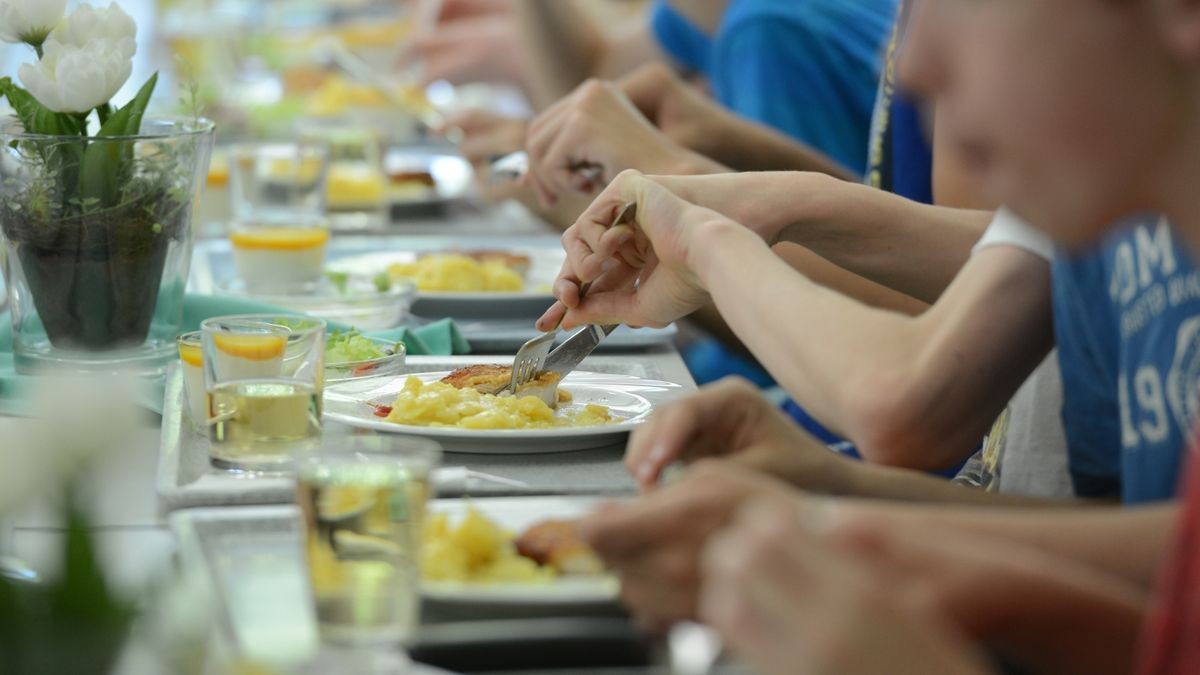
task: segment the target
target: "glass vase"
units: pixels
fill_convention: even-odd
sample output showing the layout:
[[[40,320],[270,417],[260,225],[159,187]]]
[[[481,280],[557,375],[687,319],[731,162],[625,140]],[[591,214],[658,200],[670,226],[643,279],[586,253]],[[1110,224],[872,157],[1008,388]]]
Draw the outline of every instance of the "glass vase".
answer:
[[[146,119],[138,136],[102,137],[27,135],[15,119],[0,125],[0,226],[7,265],[7,290],[11,311],[14,357],[17,372],[30,373],[52,368],[69,371],[159,373],[173,357],[183,318],[183,302],[192,248],[192,219],[207,172],[213,137],[213,123],[202,119]]]

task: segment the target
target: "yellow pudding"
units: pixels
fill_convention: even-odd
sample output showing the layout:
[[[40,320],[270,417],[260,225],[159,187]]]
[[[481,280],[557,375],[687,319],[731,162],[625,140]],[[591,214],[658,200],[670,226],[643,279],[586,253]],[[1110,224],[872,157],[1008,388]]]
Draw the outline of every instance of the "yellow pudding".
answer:
[[[216,354],[218,370],[226,380],[277,377],[282,373],[284,352],[287,344],[286,336],[278,334],[229,333],[213,335],[213,343],[216,348]]]
[[[220,188],[224,188],[228,186],[230,175],[230,166],[227,156],[214,154],[210,161],[210,165],[207,180],[207,185],[209,189]]]
[[[277,335],[235,334],[219,334],[214,336],[214,342],[219,352],[231,356],[254,361],[265,361],[282,357],[286,344],[286,337]]]
[[[186,365],[196,368],[202,368],[202,348],[197,344],[179,344],[179,353],[181,361]]]
[[[412,263],[396,263],[389,266],[387,271],[390,276],[397,279],[411,279],[415,281],[419,290],[429,292],[518,292],[524,289],[524,279],[501,260],[485,260],[481,262],[465,255],[451,254],[437,254],[422,257]]]
[[[186,336],[179,341],[179,353],[181,364],[185,400],[190,417],[194,425],[198,427],[204,425],[207,420],[205,383],[203,370],[202,351],[198,338],[188,338]]]
[[[387,415],[389,421],[405,425],[475,429],[538,429],[592,426],[614,421],[607,407],[589,404],[579,411],[557,413],[538,396],[497,396],[483,393],[471,388],[458,389],[449,384],[439,382],[423,383],[418,377],[409,377]]]
[[[381,171],[363,163],[338,163],[331,166],[329,173],[326,198],[328,207],[334,210],[346,210],[375,208],[383,204],[387,191],[387,179]]]
[[[320,279],[324,265],[326,250],[330,234],[324,227],[310,227],[264,226],[238,230],[231,233],[235,271],[249,289],[289,288],[314,283]]]
[[[254,229],[238,231],[231,234],[230,238],[235,247],[249,249],[284,250],[301,250],[319,247],[323,247],[328,241],[330,236],[328,230],[319,228],[281,227],[263,227]]]

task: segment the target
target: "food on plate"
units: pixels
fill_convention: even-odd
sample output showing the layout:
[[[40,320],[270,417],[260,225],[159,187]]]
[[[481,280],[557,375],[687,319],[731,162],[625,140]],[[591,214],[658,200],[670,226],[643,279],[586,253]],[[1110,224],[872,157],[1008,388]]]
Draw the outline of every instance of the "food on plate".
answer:
[[[377,208],[384,202],[388,188],[386,178],[380,170],[368,164],[360,162],[336,162],[330,168],[326,193],[327,205],[331,210],[356,210]]]
[[[436,191],[436,179],[428,170],[394,170],[388,172],[388,194],[394,201],[408,201],[426,198]]]
[[[484,250],[461,251],[455,250],[447,253],[467,256],[481,263],[499,262],[514,272],[523,277],[528,273],[532,261],[530,256],[507,251],[486,249]]]
[[[532,526],[516,539],[515,544],[517,550],[521,555],[536,561],[540,565],[550,567],[565,575],[579,575],[598,574],[604,571],[603,565],[593,549],[583,540],[579,532],[577,521],[565,520],[549,520]]]
[[[412,263],[394,263],[387,268],[388,274],[396,279],[412,279],[417,284],[418,290],[428,292],[518,292],[524,289],[524,278],[502,261],[495,259],[479,261],[462,254],[433,254],[420,257]]]
[[[230,234],[235,270],[238,276],[249,289],[286,289],[314,283],[321,278],[330,233],[325,227],[256,226],[238,229]]]
[[[544,583],[566,575],[595,575],[604,571],[597,557],[576,535],[568,535],[563,527],[571,527],[563,521],[537,525],[517,538],[481,513],[471,505],[460,521],[455,525],[447,514],[435,514],[426,518],[422,537],[421,567],[423,578],[427,581],[478,583]],[[540,541],[550,541],[546,524],[561,530],[555,545],[540,548],[554,551],[554,560],[538,558],[525,553],[521,542],[532,536]]]
[[[512,368],[506,366],[477,364],[455,370],[440,381],[460,389],[471,388],[483,394],[497,395],[511,383]],[[560,392],[557,387],[561,377],[558,373],[539,372],[532,381],[524,385],[514,392],[516,396],[535,396],[553,408],[560,402],[569,402],[569,395],[564,390]]]
[[[343,77],[335,75],[323,78],[315,90],[311,94],[307,102],[308,113],[317,117],[330,117],[339,115],[350,109],[373,108],[383,108],[389,104],[387,96],[372,86],[353,82]]]
[[[476,429],[536,429],[592,426],[610,423],[613,419],[608,407],[589,404],[578,410],[558,413],[538,396],[499,396],[481,393],[472,387],[458,388],[444,382],[424,382],[419,378],[410,376],[392,405],[379,409],[389,421],[406,425]]]
[[[352,290],[352,281],[360,281],[368,278],[377,293],[387,293],[392,290],[393,280],[385,271],[369,277],[362,275],[353,275],[347,272],[326,270],[325,275],[339,294],[346,295]],[[363,286],[363,284],[356,283],[354,287]]]
[[[364,336],[356,330],[343,332],[339,331],[332,334],[326,339],[325,359],[327,365],[333,365],[371,360],[395,354],[398,349],[394,346],[389,348],[381,347],[379,343]]]

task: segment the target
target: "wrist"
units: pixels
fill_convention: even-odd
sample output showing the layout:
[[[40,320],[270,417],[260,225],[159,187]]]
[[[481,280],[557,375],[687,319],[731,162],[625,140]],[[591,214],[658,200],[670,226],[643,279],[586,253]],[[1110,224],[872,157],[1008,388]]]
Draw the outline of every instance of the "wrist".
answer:
[[[696,227],[692,237],[692,244],[689,248],[687,263],[706,291],[723,282],[732,262],[734,272],[745,269],[746,264],[759,249],[770,255],[770,250],[757,235],[743,226],[716,213],[710,213],[710,219]]]
[[[707,175],[727,172],[728,168],[704,155],[681,147],[676,147],[669,153],[670,157],[652,172],[646,172],[664,176],[690,176]]]
[[[823,173],[811,172],[786,172],[771,175],[777,176],[779,182],[769,194],[781,196],[782,201],[776,202],[771,200],[751,207],[755,209],[762,224],[760,233],[767,242],[771,244],[788,241],[804,245],[812,224],[830,219],[832,215],[829,205],[837,200],[829,198],[843,181]]]

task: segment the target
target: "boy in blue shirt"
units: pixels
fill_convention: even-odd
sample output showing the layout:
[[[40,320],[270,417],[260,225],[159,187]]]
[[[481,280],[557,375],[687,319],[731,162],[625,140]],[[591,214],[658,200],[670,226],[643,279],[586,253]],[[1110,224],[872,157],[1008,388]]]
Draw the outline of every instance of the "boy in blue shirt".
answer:
[[[1077,257],[1060,252],[1054,261],[1052,279],[1056,335],[1064,387],[1063,421],[1068,440],[1071,475],[1077,494],[1083,497],[1121,500],[1126,503],[1141,503],[1174,498],[1184,449],[1195,427],[1200,368],[1194,341],[1200,326],[1200,273],[1167,222],[1155,216],[1136,219],[1108,238],[1097,252]],[[1086,303],[1081,298],[1106,299]]]

